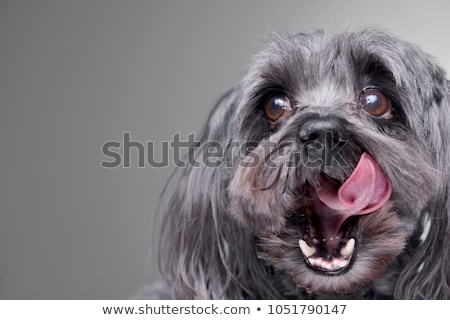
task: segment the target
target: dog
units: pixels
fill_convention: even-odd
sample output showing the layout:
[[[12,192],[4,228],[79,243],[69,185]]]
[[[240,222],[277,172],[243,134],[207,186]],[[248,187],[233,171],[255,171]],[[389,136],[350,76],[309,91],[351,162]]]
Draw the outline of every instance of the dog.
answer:
[[[209,117],[199,142],[190,148],[186,156],[188,165],[173,172],[164,190],[159,209],[163,217],[160,247],[160,268],[171,289],[171,298],[179,299],[450,299],[450,234],[449,211],[450,151],[450,87],[444,70],[417,46],[377,30],[367,29],[336,34],[321,31],[293,34],[272,34],[261,52],[255,55],[240,82],[221,97]],[[205,165],[205,157],[211,149],[223,151],[213,164]]]

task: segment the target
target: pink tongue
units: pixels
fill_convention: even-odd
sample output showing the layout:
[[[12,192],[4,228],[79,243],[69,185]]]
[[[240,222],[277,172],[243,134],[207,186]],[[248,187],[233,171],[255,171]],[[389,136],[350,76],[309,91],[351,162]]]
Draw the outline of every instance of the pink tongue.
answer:
[[[354,171],[346,181],[339,187],[334,186],[330,184],[324,184],[315,190],[320,201],[327,206],[326,211],[320,204],[321,210],[318,206],[318,214],[321,215],[320,210],[329,217],[323,217],[333,220],[332,224],[337,228],[350,216],[367,214],[375,211],[384,205],[390,198],[392,189],[390,181],[384,174],[374,159],[368,153],[363,153],[359,162]],[[334,216],[334,218],[330,217],[330,214]]]

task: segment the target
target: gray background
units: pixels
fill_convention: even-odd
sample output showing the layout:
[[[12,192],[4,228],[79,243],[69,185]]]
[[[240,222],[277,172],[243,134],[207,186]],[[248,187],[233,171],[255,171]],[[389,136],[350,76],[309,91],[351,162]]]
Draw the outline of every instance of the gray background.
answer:
[[[264,36],[271,30],[304,31],[316,28],[339,30],[361,26],[377,25],[420,45],[450,70],[450,43],[448,39],[450,4],[446,1],[195,1],[40,1],[0,0],[0,299],[124,299],[135,293],[144,281],[150,281],[153,275],[149,251],[153,216],[159,195],[171,169],[137,168],[135,157],[130,168],[105,169],[100,167],[102,144],[109,140],[121,140],[123,131],[131,132],[131,138],[142,142],[170,140],[173,134],[180,132],[182,137],[201,128],[215,99],[238,79],[252,54],[257,51]]]

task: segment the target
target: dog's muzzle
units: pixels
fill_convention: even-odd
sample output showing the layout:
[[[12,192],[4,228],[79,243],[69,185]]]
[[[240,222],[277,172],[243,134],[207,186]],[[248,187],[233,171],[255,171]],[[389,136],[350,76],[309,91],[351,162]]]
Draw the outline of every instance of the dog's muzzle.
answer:
[[[317,271],[329,274],[338,274],[347,269],[350,264],[357,242],[352,236],[350,218],[361,215],[376,213],[390,198],[392,190],[391,183],[383,172],[374,158],[368,152],[362,152],[358,162],[353,171],[343,183],[337,181],[324,174],[320,175],[319,181],[312,181],[299,188],[299,193],[304,195],[305,202],[302,207],[302,212],[309,223],[303,238],[299,240],[299,245],[308,266]],[[325,150],[329,148],[326,133],[332,134],[335,140],[342,140],[346,132],[336,120],[329,121],[324,119],[316,118],[301,126],[299,134],[301,140],[305,143],[316,143],[325,147],[315,149]],[[318,156],[325,156],[322,152]]]

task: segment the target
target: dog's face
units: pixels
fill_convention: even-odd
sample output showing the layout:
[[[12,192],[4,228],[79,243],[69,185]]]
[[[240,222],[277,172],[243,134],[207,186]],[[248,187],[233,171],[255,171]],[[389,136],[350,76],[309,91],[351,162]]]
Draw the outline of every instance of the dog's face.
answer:
[[[216,166],[191,166],[176,169],[166,187],[160,209],[165,218],[161,241],[162,269],[172,284],[174,298],[254,298],[291,298],[326,297],[350,293],[353,297],[450,298],[450,242],[449,205],[450,95],[445,73],[419,48],[383,33],[367,30],[361,32],[332,35],[321,32],[283,36],[276,35],[254,59],[241,82],[221,98],[209,118],[201,141],[207,152],[210,142],[221,142],[225,162]],[[201,163],[205,149],[192,147],[187,158]]]
[[[249,145],[238,166],[233,168],[228,189],[231,215],[256,235],[258,257],[276,269],[288,273],[296,285],[312,292],[351,292],[378,279],[407,246],[421,219],[422,210],[442,186],[441,175],[437,172],[440,140],[430,109],[436,108],[443,95],[433,87],[436,82],[443,82],[438,69],[413,47],[386,36],[377,34],[350,34],[331,37],[318,33],[275,38],[255,59],[241,85],[241,91],[235,112],[237,127],[234,139]]]

